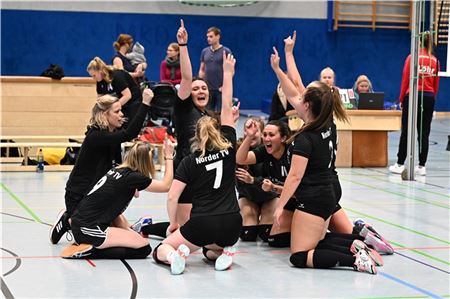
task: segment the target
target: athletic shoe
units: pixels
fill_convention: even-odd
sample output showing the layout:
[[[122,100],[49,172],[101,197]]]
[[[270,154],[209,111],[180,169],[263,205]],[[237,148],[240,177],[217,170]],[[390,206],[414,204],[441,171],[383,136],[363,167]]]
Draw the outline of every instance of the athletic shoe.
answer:
[[[365,225],[365,221],[363,219],[359,218],[355,219],[354,223],[353,221],[354,226],[363,226]]]
[[[138,233],[141,233],[143,227],[148,225],[152,224],[152,218],[149,216],[142,216],[138,221],[131,225],[131,229]]]
[[[415,174],[422,176],[425,176],[426,174],[426,170],[425,166],[421,166],[419,165],[415,167]]]
[[[355,255],[354,271],[355,270],[361,272],[366,272],[372,274],[377,274],[377,270],[375,266],[374,262],[372,259],[365,250],[359,250]]]
[[[389,166],[389,171],[393,173],[400,174],[404,171],[405,168],[404,165],[401,165],[397,163],[396,163],[393,165]]]
[[[95,249],[94,249],[93,245],[89,244],[82,244],[76,245],[78,244],[72,244],[67,247],[62,251],[61,256],[62,257],[68,259],[78,259],[86,257],[92,254]]]
[[[383,254],[390,255],[394,253],[394,249],[393,248],[384,238],[380,238],[380,236],[375,234],[372,232],[368,232],[364,240],[364,243],[373,247],[378,253]]]
[[[172,258],[171,265],[170,263],[171,269],[171,273],[174,275],[178,275],[184,273],[186,258],[189,256],[190,252],[189,248],[185,245],[181,244],[175,252],[173,253]]]
[[[224,247],[222,254],[216,259],[215,266],[215,270],[219,271],[223,271],[228,269],[232,264],[233,261],[232,258],[236,251],[236,247],[226,246],[228,247]]]
[[[350,251],[354,254],[362,250],[365,250],[375,263],[376,266],[383,266],[383,262],[382,258],[378,252],[373,249],[369,248],[363,241],[358,240],[354,240],[350,248]]]
[[[50,232],[50,240],[52,244],[57,244],[61,238],[70,228],[66,211],[65,210],[61,210],[58,215],[56,220],[53,226],[51,227]]]

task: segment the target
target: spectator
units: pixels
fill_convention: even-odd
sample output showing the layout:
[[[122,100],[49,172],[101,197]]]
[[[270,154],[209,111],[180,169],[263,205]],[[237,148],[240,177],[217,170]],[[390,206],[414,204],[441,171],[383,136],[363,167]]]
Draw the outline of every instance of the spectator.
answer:
[[[117,51],[115,55],[112,60],[113,66],[119,69],[122,69],[130,73],[131,76],[138,81],[139,79],[144,77],[144,71],[148,64],[144,62],[134,67],[130,60],[125,56],[130,50],[132,48],[133,40],[132,36],[127,34],[120,34],[117,39],[113,44],[114,49]]]
[[[355,82],[353,87],[353,91],[355,96],[356,105],[358,106],[359,100],[359,94],[362,93],[373,93],[372,83],[366,75],[360,75]]]
[[[180,51],[178,43],[170,43],[166,51],[167,55],[165,59],[161,62],[160,71],[160,82],[170,83],[174,85],[180,84],[181,80],[180,57]]]
[[[230,49],[220,44],[221,32],[219,28],[215,27],[210,27],[207,31],[207,40],[209,47],[203,49],[200,56],[200,67],[198,76],[206,80],[210,94],[210,99],[208,105],[208,109],[217,111],[221,106],[221,89],[223,81],[223,51],[227,54],[231,53]]]

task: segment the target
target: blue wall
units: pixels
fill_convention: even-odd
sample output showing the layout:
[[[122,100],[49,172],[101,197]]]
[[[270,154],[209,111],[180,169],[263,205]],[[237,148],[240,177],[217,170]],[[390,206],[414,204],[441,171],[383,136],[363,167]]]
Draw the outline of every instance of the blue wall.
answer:
[[[337,73],[337,86],[350,88],[359,74],[368,75],[377,91],[385,91],[387,100],[397,99],[399,92],[402,68],[410,47],[410,32],[405,30],[378,30],[374,32],[368,29],[341,29],[336,32],[327,32],[327,20],[247,17],[189,16],[151,14],[68,12],[1,10],[2,33],[1,38],[2,45],[1,53],[2,75],[38,75],[51,63],[61,64],[67,76],[87,76],[85,69],[88,63],[94,56],[99,56],[109,63],[114,52],[112,44],[120,33],[129,33],[146,48],[146,55],[150,65],[146,75],[152,80],[159,80],[159,65],[165,54],[165,49],[170,42],[174,41],[180,18],[184,18],[189,34],[189,50],[194,72],[198,73],[199,57],[202,48],[206,46],[205,31],[209,26],[218,26],[223,30],[222,43],[232,49],[238,60],[237,70],[235,78],[235,96],[239,98],[244,109],[260,109],[262,99],[270,98],[277,83],[276,78],[270,68],[269,60],[272,45],[283,51],[283,38],[292,33],[296,28],[298,36],[296,51],[297,62],[305,83],[316,79],[321,69],[330,65]],[[450,111],[450,78],[442,78],[436,109],[440,111]],[[438,54],[444,50],[438,49]]]

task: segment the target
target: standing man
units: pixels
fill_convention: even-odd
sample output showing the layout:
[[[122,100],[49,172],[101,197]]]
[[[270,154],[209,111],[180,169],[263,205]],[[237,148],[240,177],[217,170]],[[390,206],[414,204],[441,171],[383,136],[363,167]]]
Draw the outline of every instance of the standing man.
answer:
[[[226,54],[231,53],[230,49],[220,44],[221,30],[216,27],[210,27],[207,31],[207,41],[210,47],[207,47],[202,50],[200,58],[201,62],[198,76],[206,80],[210,94],[210,98],[207,108],[215,111],[220,110],[221,104],[221,91],[223,80],[223,50]]]

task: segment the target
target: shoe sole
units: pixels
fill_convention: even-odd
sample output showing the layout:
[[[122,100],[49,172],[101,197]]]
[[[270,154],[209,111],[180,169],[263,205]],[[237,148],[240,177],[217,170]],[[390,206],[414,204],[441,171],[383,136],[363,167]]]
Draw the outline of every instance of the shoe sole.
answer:
[[[228,246],[223,249],[223,253],[218,257],[215,263],[215,269],[218,271],[222,271],[226,270],[230,268],[233,262],[233,258],[232,258],[235,253],[236,249],[234,247]]]
[[[171,268],[171,274],[176,275],[182,274],[184,272],[186,259],[189,256],[190,252],[189,248],[185,245],[181,244],[176,251],[176,252],[173,257],[173,259],[170,266]]]
[[[67,259],[78,259],[91,255],[92,253],[93,246],[89,244],[81,244],[79,245],[71,245],[65,248],[61,254],[61,257]]]
[[[350,249],[353,254],[356,254],[358,251],[365,250],[368,255],[374,262],[376,266],[383,266],[383,260],[381,256],[377,251],[370,248],[363,242],[361,240],[361,244],[360,242],[355,242],[352,244]]]
[[[367,234],[369,230],[371,232],[383,242],[384,242],[387,247],[393,252],[389,254],[393,254],[394,253],[394,249],[393,248],[387,240],[380,234],[370,225],[365,225],[361,231],[361,234],[365,236],[363,236],[364,238],[368,235]],[[362,231],[365,230],[365,232]]]
[[[393,248],[380,238],[381,239],[377,239],[374,235],[368,234],[365,239],[364,242],[369,245],[372,245],[375,250],[380,254],[392,255],[394,252]]]

